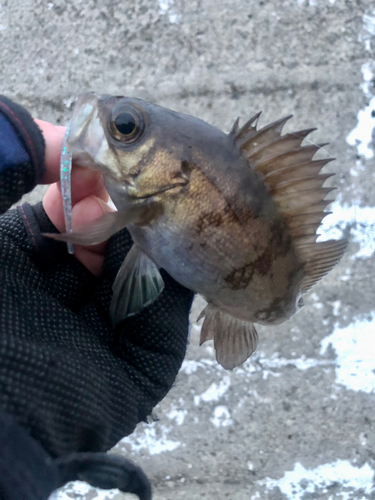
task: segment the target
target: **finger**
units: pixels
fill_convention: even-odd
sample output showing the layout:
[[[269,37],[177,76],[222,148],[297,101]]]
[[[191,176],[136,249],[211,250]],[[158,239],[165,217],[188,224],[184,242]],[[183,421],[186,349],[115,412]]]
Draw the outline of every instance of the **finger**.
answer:
[[[102,199],[107,203],[109,196],[105,188],[103,179],[100,173],[85,167],[74,165],[71,174],[71,185],[72,203],[73,205],[79,201],[90,195],[94,195]]]
[[[89,196],[79,202],[73,207],[72,216],[73,231],[78,231],[90,222],[97,219],[106,213],[113,212],[112,208],[110,207],[99,198],[93,196]],[[74,247],[75,251],[75,256],[90,272],[96,276],[100,275],[102,271],[106,241],[97,245],[88,247],[77,245]]]
[[[57,183],[53,183],[48,189],[42,200],[43,207],[47,215],[51,221],[53,225],[57,228],[59,232],[63,232],[65,229],[65,224],[63,208],[63,203],[62,196]]]
[[[93,195],[107,203],[109,197],[104,185],[102,178],[98,172],[92,171],[86,168],[75,166],[72,171],[72,202],[73,206],[88,196]],[[65,226],[63,206],[63,202],[60,187],[60,183],[55,183],[48,189],[43,199],[43,207],[51,221],[60,232],[65,232]]]
[[[46,146],[45,156],[46,172],[40,184],[50,184],[59,180],[61,145],[65,133],[66,127],[56,126],[48,122],[36,119],[35,121],[41,130],[45,140]]]

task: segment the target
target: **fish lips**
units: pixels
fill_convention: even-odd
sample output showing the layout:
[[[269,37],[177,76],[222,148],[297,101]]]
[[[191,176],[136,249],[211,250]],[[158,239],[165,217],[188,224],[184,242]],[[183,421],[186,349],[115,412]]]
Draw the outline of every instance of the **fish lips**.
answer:
[[[78,98],[73,110],[72,117],[70,123],[69,135],[67,140],[69,145],[73,147],[77,142],[81,142],[85,139],[92,120],[98,109],[99,100],[99,96],[92,92],[81,94]]]
[[[86,93],[80,95],[75,105],[69,127],[69,132],[67,140],[68,147],[72,153],[73,161],[78,165],[92,169],[102,171],[104,166],[98,164],[95,160],[98,156],[101,147],[105,141],[105,136],[98,112],[99,108],[99,101],[101,97],[92,92]]]

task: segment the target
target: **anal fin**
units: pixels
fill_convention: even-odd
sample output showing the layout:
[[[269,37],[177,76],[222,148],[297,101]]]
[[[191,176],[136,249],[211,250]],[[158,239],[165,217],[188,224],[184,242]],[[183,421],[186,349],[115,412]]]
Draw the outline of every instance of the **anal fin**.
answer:
[[[205,318],[202,326],[201,335],[201,344],[207,340],[213,339],[218,363],[226,369],[230,370],[243,363],[256,349],[258,342],[258,335],[254,325],[250,322],[238,319],[209,305],[204,310]]]
[[[110,311],[111,319],[115,325],[127,317],[135,314],[154,301],[164,289],[164,282],[156,265],[138,246],[133,245],[120,268],[113,285],[113,295],[110,307]]]

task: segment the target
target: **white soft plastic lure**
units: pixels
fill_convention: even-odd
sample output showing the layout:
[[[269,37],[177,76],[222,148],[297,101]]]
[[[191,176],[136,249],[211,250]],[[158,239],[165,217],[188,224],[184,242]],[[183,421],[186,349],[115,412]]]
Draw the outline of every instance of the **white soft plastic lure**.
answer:
[[[63,202],[63,206],[65,225],[66,233],[72,233],[72,210],[71,187],[72,152],[68,149],[68,145],[67,141],[70,130],[70,123],[69,121],[62,143],[62,148],[60,160],[60,170],[61,190]],[[74,254],[74,248],[72,243],[67,243],[68,253]]]

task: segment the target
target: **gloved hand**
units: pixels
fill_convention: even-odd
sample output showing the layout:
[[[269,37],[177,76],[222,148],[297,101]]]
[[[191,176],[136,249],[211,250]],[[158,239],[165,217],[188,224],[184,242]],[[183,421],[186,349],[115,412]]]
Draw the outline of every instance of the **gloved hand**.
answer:
[[[137,423],[144,420],[172,386],[185,354],[188,328],[188,316],[194,294],[178,284],[164,272],[165,289],[155,302],[134,317],[128,318],[114,328],[109,317],[112,282],[132,243],[129,233],[125,230],[111,238],[106,246],[92,250],[82,249],[77,258],[66,253],[66,245],[42,237],[41,232],[57,232],[61,225],[59,192],[56,186],[51,188],[44,202],[33,207],[26,205],[0,216],[0,408],[42,446],[44,451],[66,474],[66,481],[70,478],[69,460],[77,466],[84,479],[101,481],[92,471],[102,470],[103,456],[95,457],[91,454],[108,450],[120,439],[133,431]],[[58,159],[59,140],[50,141],[46,131],[47,149],[39,129],[26,111],[8,100],[0,97],[0,207],[6,207],[18,195],[28,191],[38,182],[55,180],[53,169],[45,167],[53,156]],[[82,182],[82,192],[75,201],[82,207],[85,199],[95,206],[95,196],[106,197],[97,178],[93,184]],[[119,478],[116,459],[110,458],[107,467],[114,478]],[[87,212],[76,209],[76,224],[83,220]],[[92,464],[91,472],[84,471],[87,460]],[[0,491],[4,480],[0,463]],[[22,447],[13,450],[15,456],[22,453]],[[50,144],[56,144],[51,154]]]

